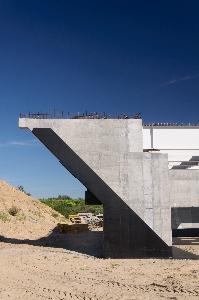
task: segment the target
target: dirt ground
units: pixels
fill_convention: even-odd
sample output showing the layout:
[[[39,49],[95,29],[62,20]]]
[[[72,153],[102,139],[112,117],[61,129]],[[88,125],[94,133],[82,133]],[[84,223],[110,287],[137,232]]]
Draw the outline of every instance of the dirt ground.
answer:
[[[35,240],[23,240],[11,238],[0,237],[0,268],[1,272],[0,281],[0,299],[18,299],[37,300],[44,299],[61,300],[74,299],[89,300],[120,299],[124,300],[137,299],[199,299],[199,238],[176,239],[176,244],[187,243],[187,245],[178,245],[174,248],[175,256],[179,258],[188,257],[190,259],[107,259],[97,258],[88,254],[97,254],[100,250],[100,241],[101,237],[100,232],[92,232],[77,234],[60,234],[55,231],[48,237]]]
[[[0,300],[43,300],[47,299],[56,300],[68,300],[72,299],[89,300],[106,300],[110,299],[119,300],[146,299],[199,299],[199,237],[175,238],[173,252],[175,259],[101,259],[103,232],[99,230],[79,233],[61,234],[57,229],[56,225],[63,217],[37,200],[29,197],[4,181],[0,181]],[[10,210],[14,207],[18,209],[18,213],[14,215],[10,214]]]

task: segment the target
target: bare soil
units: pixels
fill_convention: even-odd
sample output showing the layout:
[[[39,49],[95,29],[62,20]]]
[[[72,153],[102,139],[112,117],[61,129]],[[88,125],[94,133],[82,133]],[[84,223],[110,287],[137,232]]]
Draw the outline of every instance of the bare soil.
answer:
[[[66,219],[58,213],[38,200],[32,197],[28,196],[23,192],[12,186],[4,181],[0,181],[0,235],[18,238],[36,238],[47,235],[57,224],[58,222],[62,221],[66,221]],[[17,210],[17,215],[11,215],[13,209]]]
[[[9,299],[14,300],[18,299],[25,300],[41,300],[45,299],[58,300],[78,299],[85,300],[120,299],[124,300],[143,299],[199,299],[199,237],[175,238],[173,250],[175,259],[107,259],[99,258],[102,251],[103,231],[91,231],[73,234],[62,234],[57,231],[56,225],[60,216],[53,217],[55,212],[37,200],[30,197],[1,181],[0,186],[0,212],[7,213],[10,207],[14,205],[20,208],[20,214],[25,215],[25,219],[12,216],[7,221],[0,219],[0,299],[5,300]]]
[[[199,260],[187,259],[113,259],[104,259],[61,248],[38,246],[29,244],[24,241],[23,244],[17,244],[12,240],[8,240],[0,243],[0,268],[1,272],[0,281],[0,299],[27,299],[36,300],[45,299],[60,300],[77,299],[86,300],[123,299],[127,300],[134,299],[199,299]],[[80,237],[85,242],[85,234]],[[199,247],[197,244],[194,251]],[[67,238],[64,234],[62,237]]]

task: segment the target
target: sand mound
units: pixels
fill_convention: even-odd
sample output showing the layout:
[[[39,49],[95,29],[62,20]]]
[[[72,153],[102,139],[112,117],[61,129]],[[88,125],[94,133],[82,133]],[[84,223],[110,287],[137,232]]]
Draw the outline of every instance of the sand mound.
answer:
[[[34,239],[47,235],[51,230],[55,228],[58,222],[65,220],[63,216],[58,213],[38,200],[27,195],[16,188],[10,185],[4,181],[0,181],[0,235],[7,237],[23,238]]]

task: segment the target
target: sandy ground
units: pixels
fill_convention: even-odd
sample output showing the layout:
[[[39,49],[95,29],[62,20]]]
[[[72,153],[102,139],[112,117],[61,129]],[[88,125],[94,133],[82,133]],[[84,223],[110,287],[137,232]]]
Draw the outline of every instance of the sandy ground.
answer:
[[[104,300],[113,299],[117,300],[146,299],[199,299],[199,237],[175,238],[173,251],[175,259],[102,259],[102,247],[103,231],[92,231],[69,234],[62,234],[57,231],[56,225],[62,216],[33,198],[26,195],[3,181],[0,181],[0,300],[15,299],[28,300],[42,300],[46,299],[57,300],[79,299],[84,300]],[[13,216],[8,212],[13,206],[19,209],[17,215]]]
[[[101,232],[93,232],[68,235],[59,233],[55,231],[48,237],[35,240],[23,240],[1,237],[0,240],[0,299],[32,299],[36,300],[45,299],[61,300],[70,299],[94,300],[101,299],[126,299],[199,299],[199,238],[188,238],[182,242],[188,244],[174,247],[176,257],[189,257],[189,259],[107,259],[97,258],[88,254],[94,253],[99,255],[100,247]],[[177,238],[176,243],[179,244],[183,241]]]

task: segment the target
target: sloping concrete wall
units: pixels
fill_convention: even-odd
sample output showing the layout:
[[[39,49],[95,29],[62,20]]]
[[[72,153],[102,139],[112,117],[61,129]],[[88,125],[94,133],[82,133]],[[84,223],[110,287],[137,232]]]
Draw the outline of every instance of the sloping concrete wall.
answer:
[[[40,140],[60,161],[64,166],[88,188],[104,205],[104,255],[107,257],[123,257],[157,255],[164,255],[169,253],[171,244],[171,221],[169,195],[168,167],[167,154],[145,153],[142,152],[142,124],[140,120],[52,120],[20,119],[20,127],[29,128]]]

